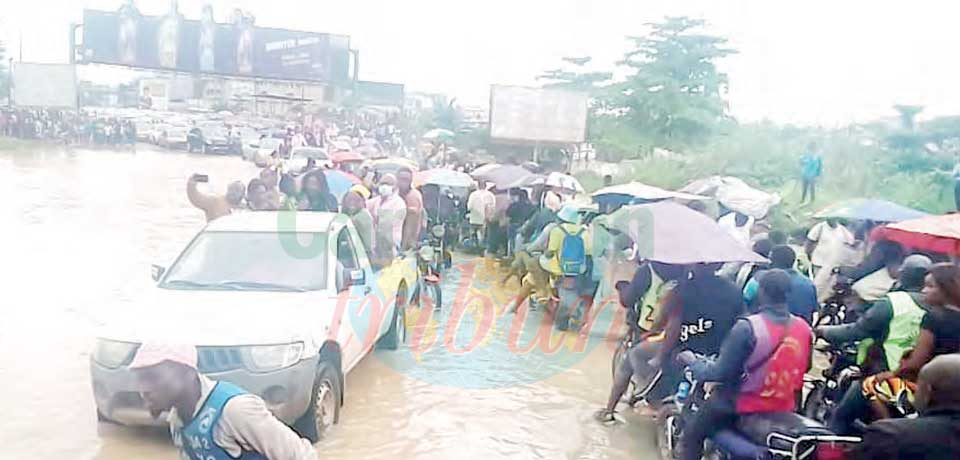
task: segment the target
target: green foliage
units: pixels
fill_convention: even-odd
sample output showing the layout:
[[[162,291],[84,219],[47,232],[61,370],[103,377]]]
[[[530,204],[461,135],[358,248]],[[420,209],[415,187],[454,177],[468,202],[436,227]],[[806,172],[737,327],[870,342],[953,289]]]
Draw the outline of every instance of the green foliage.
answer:
[[[633,128],[639,137],[653,140],[656,144],[671,147],[698,145],[709,138],[717,125],[725,119],[727,105],[724,99],[727,87],[727,76],[716,69],[716,61],[736,52],[726,47],[726,39],[698,32],[706,26],[705,21],[681,17],[669,17],[663,23],[647,24],[653,29],[649,35],[629,38],[633,47],[626,52],[620,64],[630,72],[625,80],[608,88],[612,115],[617,121]]]
[[[539,80],[547,80],[548,82],[543,85],[544,88],[559,89],[588,92],[592,94],[603,84],[609,81],[612,77],[612,72],[585,71],[586,66],[593,59],[590,57],[566,57],[562,59],[565,68],[561,68],[549,70],[536,77]]]

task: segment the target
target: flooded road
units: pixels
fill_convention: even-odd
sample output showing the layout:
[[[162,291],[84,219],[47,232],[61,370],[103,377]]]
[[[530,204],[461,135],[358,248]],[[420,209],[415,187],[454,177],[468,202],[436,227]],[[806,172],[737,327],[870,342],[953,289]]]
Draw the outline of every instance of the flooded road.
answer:
[[[167,265],[203,224],[202,213],[188,205],[184,190],[186,179],[192,173],[209,174],[211,190],[222,191],[230,180],[253,178],[256,168],[236,158],[196,156],[141,148],[137,153],[82,150],[0,154],[0,193],[5,197],[0,234],[5,262],[0,270],[4,288],[0,326],[0,377],[2,381],[0,435],[6,459],[177,459],[164,430],[135,429],[97,423],[88,370],[89,353],[98,327],[141,290],[150,288],[150,263]],[[539,313],[534,312],[520,326],[520,340],[510,334],[513,319],[486,307],[504,305],[510,292],[495,285],[500,274],[492,265],[479,259],[458,258],[458,268],[445,280],[444,301],[449,305],[456,299],[466,306],[456,331],[444,330],[454,309],[448,306],[427,326],[427,332],[399,352],[379,351],[364,359],[347,377],[346,400],[340,423],[316,448],[323,458],[515,458],[656,459],[651,423],[627,412],[627,424],[603,428],[591,416],[604,402],[609,391],[611,343],[604,341],[608,327],[600,321],[584,352],[521,350],[538,330]],[[476,299],[485,295],[492,298],[490,305]]]

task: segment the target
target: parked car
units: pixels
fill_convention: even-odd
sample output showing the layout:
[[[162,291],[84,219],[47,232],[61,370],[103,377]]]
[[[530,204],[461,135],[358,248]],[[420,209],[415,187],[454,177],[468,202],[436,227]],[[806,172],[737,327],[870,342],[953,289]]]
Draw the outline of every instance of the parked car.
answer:
[[[183,126],[167,126],[161,134],[158,145],[170,149],[186,148],[188,144],[188,128]]]
[[[240,146],[231,139],[225,125],[209,123],[196,128],[191,128],[189,135],[188,150],[192,152],[229,154],[240,153]]]
[[[360,238],[347,216],[333,213],[300,213],[296,218],[296,232],[277,230],[284,216],[276,211],[232,214],[213,221],[194,237],[169,269],[154,265],[153,272],[157,285],[106,325],[99,335],[89,362],[98,419],[131,425],[163,425],[165,416],[153,417],[145,407],[129,366],[141,342],[176,340],[197,345],[200,372],[215,380],[230,381],[262,397],[275,416],[315,442],[339,418],[348,374],[373,348],[397,349],[406,337],[406,313],[417,278],[416,264],[411,255],[399,258],[385,268],[372,269]]]

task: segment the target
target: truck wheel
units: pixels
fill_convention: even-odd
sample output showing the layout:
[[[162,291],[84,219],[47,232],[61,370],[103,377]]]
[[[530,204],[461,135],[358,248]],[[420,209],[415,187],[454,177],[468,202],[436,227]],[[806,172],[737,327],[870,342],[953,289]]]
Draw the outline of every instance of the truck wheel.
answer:
[[[305,413],[294,423],[293,428],[299,434],[314,443],[322,439],[333,425],[339,422],[340,403],[342,390],[339,384],[338,372],[330,362],[320,362],[318,366],[309,407]]]
[[[406,325],[405,316],[407,295],[406,294],[406,287],[402,287],[398,293],[396,301],[396,305],[390,328],[384,336],[377,342],[377,347],[381,349],[392,350],[397,350],[406,338]]]

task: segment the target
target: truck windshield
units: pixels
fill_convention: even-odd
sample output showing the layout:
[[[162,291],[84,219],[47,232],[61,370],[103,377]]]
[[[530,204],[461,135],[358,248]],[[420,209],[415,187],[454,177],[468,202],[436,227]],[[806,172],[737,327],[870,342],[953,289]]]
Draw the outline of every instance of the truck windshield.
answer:
[[[326,257],[327,235],[323,233],[299,233],[283,234],[272,232],[204,232],[197,237],[169,270],[160,287],[170,289],[287,291],[312,291],[325,289],[327,280]]]

